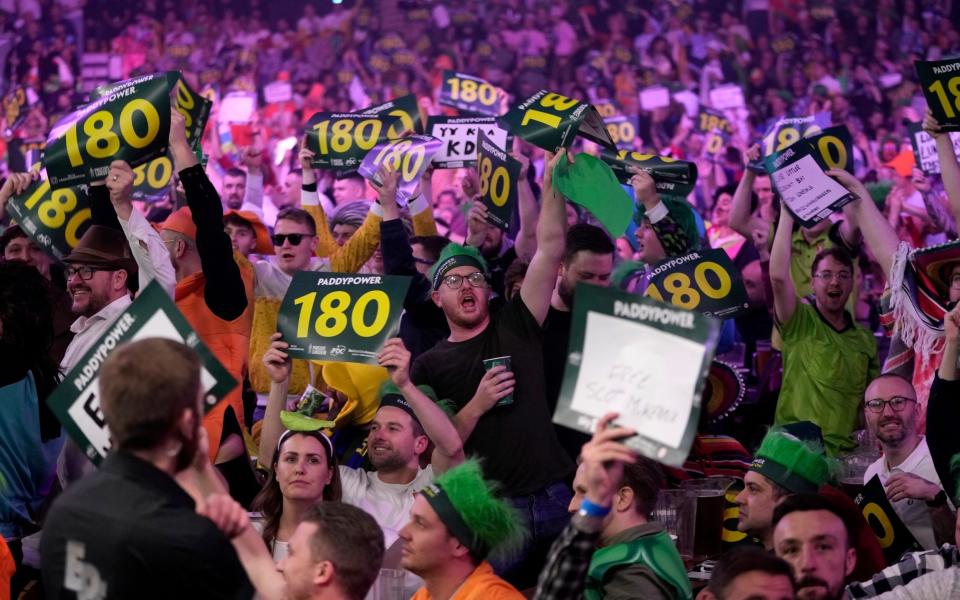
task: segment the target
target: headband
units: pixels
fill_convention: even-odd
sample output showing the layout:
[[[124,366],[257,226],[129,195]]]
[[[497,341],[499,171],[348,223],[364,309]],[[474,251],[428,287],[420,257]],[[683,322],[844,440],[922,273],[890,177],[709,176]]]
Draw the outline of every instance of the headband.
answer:
[[[436,266],[433,278],[433,289],[438,290],[447,273],[452,269],[463,266],[470,266],[476,268],[485,275],[487,275],[486,267],[482,263],[471,256],[464,254],[456,254],[447,258]]]
[[[467,547],[475,558],[481,559],[487,555],[489,551],[487,544],[468,526],[452,504],[447,494],[440,486],[433,484],[422,489],[421,492],[427,501],[437,514],[440,519],[457,539]]]

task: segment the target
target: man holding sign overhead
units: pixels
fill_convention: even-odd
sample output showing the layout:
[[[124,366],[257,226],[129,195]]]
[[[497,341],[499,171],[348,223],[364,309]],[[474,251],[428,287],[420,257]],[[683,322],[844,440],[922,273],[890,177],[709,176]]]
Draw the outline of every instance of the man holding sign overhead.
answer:
[[[491,293],[486,262],[476,250],[450,243],[444,250],[432,271],[433,286],[432,299],[443,310],[451,330],[450,336],[416,359],[411,375],[415,383],[431,385],[440,397],[452,399],[459,411],[454,420],[468,452],[483,457],[486,476],[499,481],[534,533],[518,564],[498,566],[498,572],[521,589],[532,585],[549,547],[566,523],[570,491],[562,481],[574,467],[556,440],[547,406],[542,355],[543,328],[564,251],[565,203],[552,186],[552,171],[559,161],[567,159],[566,150],[560,150],[547,163],[541,214],[537,227],[538,246],[519,293],[494,316],[488,310]]]

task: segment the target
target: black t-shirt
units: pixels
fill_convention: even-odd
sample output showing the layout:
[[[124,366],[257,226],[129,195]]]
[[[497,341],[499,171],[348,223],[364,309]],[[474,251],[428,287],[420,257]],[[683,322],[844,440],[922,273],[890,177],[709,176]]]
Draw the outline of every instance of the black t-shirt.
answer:
[[[551,306],[544,324],[544,333],[543,354],[548,405],[550,415],[554,415],[562,385],[564,371],[568,356],[568,349],[572,319],[572,311],[564,311],[558,310]],[[583,445],[590,440],[591,436],[555,423],[554,427],[559,442],[571,459],[576,460]]]
[[[54,504],[47,518],[41,543],[43,584],[48,598],[154,598],[158,599],[183,598],[232,599],[253,597],[253,589],[230,542],[210,520],[195,513],[195,503],[172,478],[145,461],[125,452],[114,452],[105,459],[99,470],[68,489]]]
[[[465,445],[466,453],[482,457],[485,475],[501,483],[505,496],[518,496],[532,493],[565,477],[574,467],[556,439],[546,401],[542,349],[542,329],[518,294],[491,318],[489,326],[474,338],[461,342],[442,341],[416,359],[411,370],[414,383],[432,385],[438,397],[453,400],[461,410],[474,395],[485,372],[482,360],[509,355],[516,382],[511,405],[494,407],[481,417]]]

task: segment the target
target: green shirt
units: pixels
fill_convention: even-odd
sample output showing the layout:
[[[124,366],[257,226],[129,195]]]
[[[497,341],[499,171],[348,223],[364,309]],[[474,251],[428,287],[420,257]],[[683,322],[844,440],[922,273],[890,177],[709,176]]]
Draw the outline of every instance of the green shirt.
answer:
[[[827,451],[832,455],[851,450],[856,446],[850,435],[855,426],[866,385],[880,373],[875,338],[871,332],[854,323],[850,315],[846,314],[848,325],[842,330],[835,330],[812,305],[799,301],[790,319],[778,326],[783,340],[783,382],[776,410],[775,425],[801,421],[815,422],[822,430]]]

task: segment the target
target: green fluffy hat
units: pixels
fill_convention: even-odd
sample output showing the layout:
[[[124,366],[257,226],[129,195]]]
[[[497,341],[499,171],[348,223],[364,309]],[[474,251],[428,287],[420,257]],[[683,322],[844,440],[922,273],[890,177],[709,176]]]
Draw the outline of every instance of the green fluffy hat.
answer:
[[[528,533],[515,510],[504,500],[496,495],[496,486],[483,478],[480,465],[476,459],[469,459],[462,464],[449,470],[436,478],[434,484],[423,489],[421,493],[453,536],[466,546],[477,560],[484,560],[490,553],[500,557],[512,555],[521,547]]]
[[[698,248],[700,244],[696,218],[690,205],[685,199],[662,195],[660,199],[668,209],[669,214],[680,226],[685,237],[683,249],[677,254],[668,252],[667,258],[684,255]],[[634,218],[635,223],[639,226],[645,218],[646,208],[643,204],[639,204]]]
[[[444,247],[435,263],[430,269],[429,274],[433,283],[433,290],[438,289],[443,279],[450,270],[462,266],[472,266],[483,272],[485,275],[489,275],[489,270],[485,260],[477,248],[453,243],[449,243]]]
[[[826,458],[823,447],[815,442],[803,440],[781,428],[770,430],[764,438],[752,464],[750,470],[757,472],[792,493],[816,493],[819,489],[831,476],[833,469],[831,462]]]

